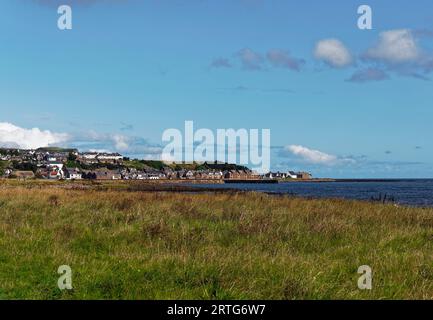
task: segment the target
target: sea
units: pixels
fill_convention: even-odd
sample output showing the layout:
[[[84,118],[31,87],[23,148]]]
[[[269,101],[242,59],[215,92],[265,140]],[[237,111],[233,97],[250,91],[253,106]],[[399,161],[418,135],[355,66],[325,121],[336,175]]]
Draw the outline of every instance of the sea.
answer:
[[[406,179],[398,180],[395,179],[391,180],[347,180],[327,182],[283,182],[272,184],[263,183],[209,184],[195,185],[199,188],[201,187],[219,189],[230,189],[261,192],[270,194],[295,196],[311,198],[336,198],[372,201],[387,203],[394,203],[400,205],[423,207],[433,207],[433,179]]]

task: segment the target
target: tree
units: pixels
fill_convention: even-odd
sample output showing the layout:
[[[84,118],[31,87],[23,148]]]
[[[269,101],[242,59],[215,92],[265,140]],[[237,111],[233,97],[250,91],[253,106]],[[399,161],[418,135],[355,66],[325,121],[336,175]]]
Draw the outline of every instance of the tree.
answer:
[[[69,152],[67,160],[70,161],[74,161],[74,163],[77,159],[77,157],[74,153],[70,152]]]

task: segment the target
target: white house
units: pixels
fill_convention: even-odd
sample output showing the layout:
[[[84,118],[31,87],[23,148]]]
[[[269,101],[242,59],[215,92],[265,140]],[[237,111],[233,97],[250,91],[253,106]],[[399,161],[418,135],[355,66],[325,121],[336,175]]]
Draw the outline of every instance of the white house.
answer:
[[[79,168],[66,168],[67,173],[66,174],[66,179],[71,180],[81,180],[82,178],[82,173],[77,169]]]
[[[293,172],[294,171],[290,171],[287,173],[287,177],[293,179],[297,179],[298,177],[297,173]]]
[[[80,156],[85,159],[88,160],[95,160],[98,155],[98,153],[96,152],[85,152],[87,153],[82,153]]]
[[[123,156],[117,153],[103,153],[99,154],[95,157],[99,160],[106,160],[115,161],[122,160],[123,158]]]

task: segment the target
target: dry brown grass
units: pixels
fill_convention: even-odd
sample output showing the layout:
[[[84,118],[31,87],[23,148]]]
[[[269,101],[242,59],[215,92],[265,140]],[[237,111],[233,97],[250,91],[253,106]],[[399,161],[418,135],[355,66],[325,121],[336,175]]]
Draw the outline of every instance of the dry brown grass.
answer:
[[[0,188],[0,298],[34,298],[39,299],[76,298],[151,299],[155,298],[266,299],[331,299],[398,298],[433,299],[433,210],[409,208],[353,201],[333,200],[309,200],[287,197],[274,197],[261,194],[191,194],[85,190],[12,186]],[[61,292],[57,287],[57,267],[65,263],[73,268],[73,291]],[[362,291],[357,288],[357,267],[365,264],[370,265],[374,271],[373,291]]]

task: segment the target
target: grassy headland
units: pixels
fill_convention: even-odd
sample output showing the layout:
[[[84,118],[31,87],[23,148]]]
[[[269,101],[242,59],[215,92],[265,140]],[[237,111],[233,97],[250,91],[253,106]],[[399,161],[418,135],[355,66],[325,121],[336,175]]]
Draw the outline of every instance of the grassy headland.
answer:
[[[18,183],[0,187],[0,298],[5,299],[269,299],[381,299],[399,298],[433,299],[433,209],[409,208],[353,201],[333,200],[310,200],[250,193],[210,194],[191,194],[148,192],[133,192],[126,190],[78,190],[59,188],[24,187]],[[57,287],[57,267],[65,264],[71,266],[73,273],[73,291],[60,291]],[[362,291],[357,288],[357,268],[363,264],[373,268],[373,291]]]

